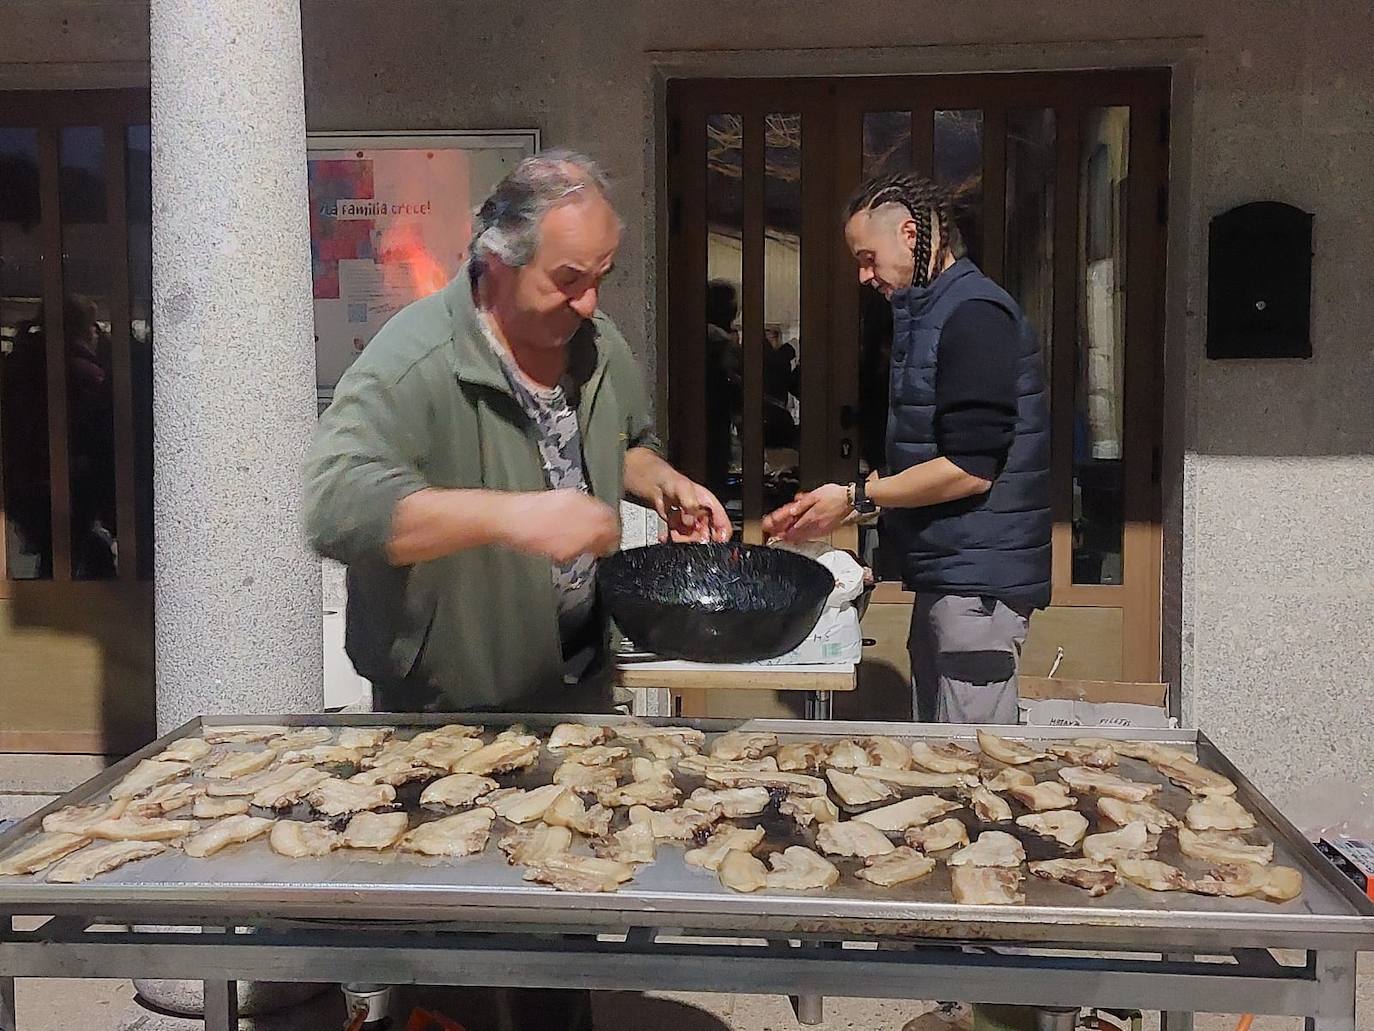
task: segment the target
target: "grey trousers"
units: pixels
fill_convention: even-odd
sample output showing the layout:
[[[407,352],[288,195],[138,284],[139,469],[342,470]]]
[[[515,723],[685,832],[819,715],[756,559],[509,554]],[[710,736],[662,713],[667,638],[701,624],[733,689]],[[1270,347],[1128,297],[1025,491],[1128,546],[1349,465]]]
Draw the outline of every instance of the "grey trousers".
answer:
[[[913,673],[913,712],[919,722],[982,724],[1014,724],[1019,722],[1017,676],[1021,651],[1030,618],[995,598],[919,593],[914,608],[908,643]]]

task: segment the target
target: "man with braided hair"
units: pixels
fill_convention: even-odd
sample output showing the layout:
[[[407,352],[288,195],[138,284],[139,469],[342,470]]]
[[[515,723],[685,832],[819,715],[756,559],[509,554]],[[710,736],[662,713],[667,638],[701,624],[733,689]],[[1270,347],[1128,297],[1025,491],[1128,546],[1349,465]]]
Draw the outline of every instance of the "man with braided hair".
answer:
[[[967,258],[945,194],[925,177],[901,175],[873,178],[856,191],[845,210],[845,237],[858,265],[859,282],[881,292],[893,306],[893,335],[886,442],[887,476],[874,472],[865,483],[827,484],[802,494],[764,519],[765,532],[791,541],[823,537],[848,521],[880,508],[883,546],[900,557],[905,585],[917,595],[909,641],[914,681],[913,708],[919,720],[962,723],[1014,723],[1018,721],[1017,667],[1031,612],[1049,604],[1051,551],[1049,418],[1040,348],[1035,332],[1014,300]]]

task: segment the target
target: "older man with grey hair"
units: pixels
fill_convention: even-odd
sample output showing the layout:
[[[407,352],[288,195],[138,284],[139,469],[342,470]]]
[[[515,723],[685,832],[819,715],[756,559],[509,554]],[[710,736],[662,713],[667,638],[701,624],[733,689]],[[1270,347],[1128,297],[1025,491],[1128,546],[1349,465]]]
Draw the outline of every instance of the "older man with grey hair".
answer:
[[[655,437],[641,375],[623,337],[598,307],[600,287],[612,268],[622,231],[600,169],[584,155],[554,151],[522,161],[482,204],[475,218],[470,260],[448,286],[396,313],[345,375],[321,421],[305,470],[305,524],[316,549],[348,566],[347,650],[359,673],[371,681],[377,711],[599,711],[611,705],[606,616],[596,597],[596,561],[619,546],[618,503],[627,492],[659,510],[677,539],[728,539],[731,527],[718,499],[667,464]]]

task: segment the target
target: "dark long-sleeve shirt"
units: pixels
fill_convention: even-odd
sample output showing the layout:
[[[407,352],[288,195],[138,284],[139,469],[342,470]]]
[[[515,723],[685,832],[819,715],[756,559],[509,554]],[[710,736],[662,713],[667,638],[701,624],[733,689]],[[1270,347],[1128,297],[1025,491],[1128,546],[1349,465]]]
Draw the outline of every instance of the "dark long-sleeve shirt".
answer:
[[[941,332],[936,370],[935,434],[939,453],[969,474],[991,482],[1002,468],[1014,437],[1017,412],[1016,373],[1016,322],[1003,308],[985,300],[969,300],[960,305],[947,320]]]

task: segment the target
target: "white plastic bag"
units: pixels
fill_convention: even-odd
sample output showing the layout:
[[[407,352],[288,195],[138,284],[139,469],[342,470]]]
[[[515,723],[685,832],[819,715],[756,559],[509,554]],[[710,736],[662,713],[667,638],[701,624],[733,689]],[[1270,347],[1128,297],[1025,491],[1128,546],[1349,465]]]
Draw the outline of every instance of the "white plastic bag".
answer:
[[[826,602],[827,608],[838,608],[853,601],[864,589],[865,569],[848,553],[823,542],[813,541],[798,542],[774,542],[770,546],[782,548],[816,560],[829,569],[834,576],[836,584]]]

